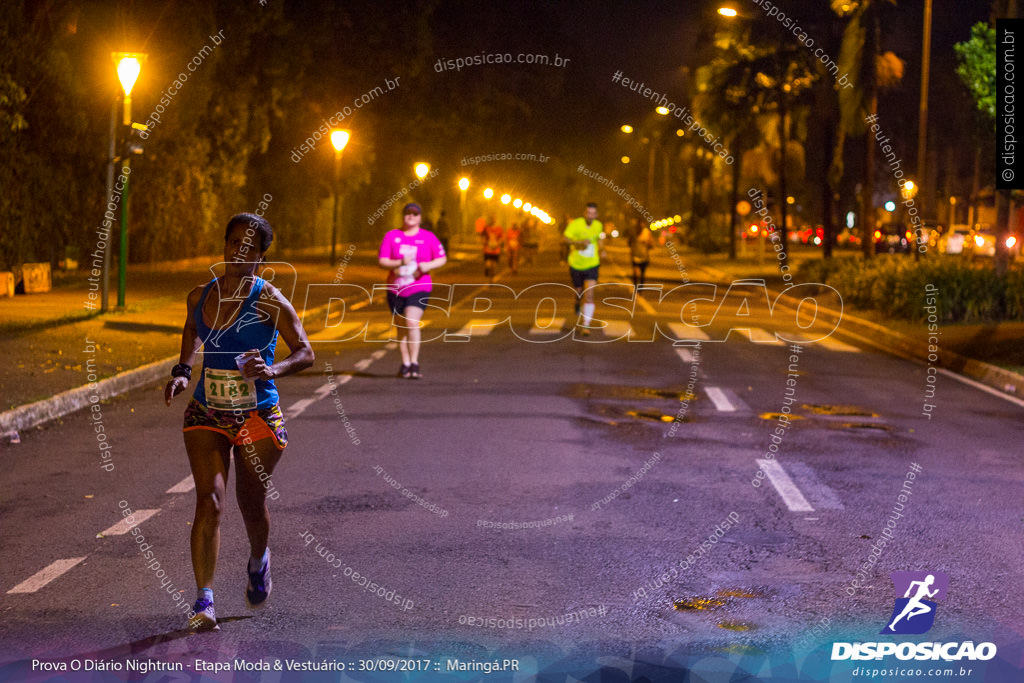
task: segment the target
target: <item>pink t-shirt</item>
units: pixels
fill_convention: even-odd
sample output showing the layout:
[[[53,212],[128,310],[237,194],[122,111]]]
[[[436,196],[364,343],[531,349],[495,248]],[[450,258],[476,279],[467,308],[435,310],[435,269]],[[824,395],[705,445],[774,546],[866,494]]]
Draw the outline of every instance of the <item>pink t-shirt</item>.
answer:
[[[401,260],[407,253],[413,256],[413,265],[430,261],[446,255],[443,246],[437,237],[428,230],[421,228],[413,235],[408,237],[403,230],[395,229],[385,234],[378,257]],[[400,296],[406,296],[419,292],[429,292],[432,287],[432,280],[429,273],[421,275],[418,279],[409,274],[395,276],[393,269],[388,276],[388,284],[390,289]]]

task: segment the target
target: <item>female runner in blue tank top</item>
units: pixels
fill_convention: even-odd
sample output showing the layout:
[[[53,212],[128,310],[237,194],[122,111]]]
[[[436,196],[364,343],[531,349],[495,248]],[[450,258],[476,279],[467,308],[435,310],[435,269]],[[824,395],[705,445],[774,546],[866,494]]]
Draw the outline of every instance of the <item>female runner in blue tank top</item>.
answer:
[[[189,293],[180,357],[165,388],[165,403],[187,388],[198,351],[203,347],[203,368],[185,413],[184,438],[198,497],[191,535],[191,555],[198,593],[188,624],[192,630],[218,629],[213,604],[213,582],[220,542],[219,526],[224,503],[232,450],[236,466],[236,496],[249,539],[251,554],[247,569],[246,601],[250,608],[261,607],[270,592],[269,512],[266,505],[266,493],[273,487],[270,478],[288,440],[274,379],[301,371],[313,364],[314,354],[297,314],[282,292],[255,274],[274,236],[270,224],[259,215],[239,214],[230,219],[225,234],[225,274]],[[275,349],[278,332],[283,336],[292,354],[275,362]]]

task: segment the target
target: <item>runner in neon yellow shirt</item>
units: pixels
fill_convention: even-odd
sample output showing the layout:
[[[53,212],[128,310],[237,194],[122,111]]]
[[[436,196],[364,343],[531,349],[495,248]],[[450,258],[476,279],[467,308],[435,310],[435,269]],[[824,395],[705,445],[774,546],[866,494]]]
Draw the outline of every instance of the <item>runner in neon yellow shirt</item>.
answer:
[[[596,203],[591,202],[586,205],[584,216],[570,221],[563,234],[563,242],[568,244],[571,248],[568,258],[571,281],[577,292],[576,313],[580,313],[582,300],[581,334],[586,337],[590,332],[590,323],[593,317],[595,306],[593,302],[593,288],[597,283],[600,260],[604,253],[601,245],[603,226],[597,219],[598,212]]]

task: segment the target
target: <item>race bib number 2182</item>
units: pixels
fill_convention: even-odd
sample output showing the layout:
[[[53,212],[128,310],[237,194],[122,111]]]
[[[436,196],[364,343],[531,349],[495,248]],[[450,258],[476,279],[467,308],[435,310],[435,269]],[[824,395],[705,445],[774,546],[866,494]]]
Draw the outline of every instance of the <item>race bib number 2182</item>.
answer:
[[[254,385],[244,379],[238,370],[228,370],[206,369],[204,386],[208,407],[219,410],[255,409],[257,405],[257,397],[254,390]]]

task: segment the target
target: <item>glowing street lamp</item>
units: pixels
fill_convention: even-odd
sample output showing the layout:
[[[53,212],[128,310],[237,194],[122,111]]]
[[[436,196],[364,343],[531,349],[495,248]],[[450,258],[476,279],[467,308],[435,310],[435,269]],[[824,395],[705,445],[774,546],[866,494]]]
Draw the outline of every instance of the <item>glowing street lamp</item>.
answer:
[[[515,199],[514,199],[512,203],[515,208],[519,208],[521,207],[523,203],[521,199],[517,198]]]
[[[144,53],[124,52],[112,52],[111,56],[115,63],[119,81],[123,91],[123,125],[127,127],[131,126],[131,99],[130,94],[141,72],[141,66],[148,56]],[[121,205],[120,244],[118,271],[118,307],[124,308],[126,295],[126,270],[128,254],[128,210],[130,167],[130,158],[125,154],[121,154],[122,175],[125,179],[120,201]],[[108,202],[113,193],[113,179],[114,161],[116,154],[116,101],[115,101],[111,127],[110,160],[108,164],[107,193]],[[108,286],[107,277],[109,258],[105,250],[104,286],[102,308],[106,311]]]
[[[501,196],[500,201],[504,204],[508,204],[512,201],[511,195],[506,193]]]
[[[737,17],[738,13],[735,9],[728,7],[723,6],[717,9],[718,14],[727,17],[732,18]]]
[[[329,136],[335,150],[334,161],[334,199],[331,242],[330,264],[335,264],[337,235],[339,230],[340,214],[340,186],[342,153],[350,138],[350,131],[343,129],[334,129]]]
[[[631,125],[627,124],[623,124],[620,128],[620,130],[624,133],[628,134],[632,133],[634,129]]]
[[[130,93],[141,72],[141,65],[148,55],[141,53],[134,53],[116,52],[111,54],[117,65],[117,72],[124,94],[124,115],[123,122],[125,126],[131,124],[131,100]]]
[[[486,199],[490,199],[494,196],[494,192],[492,188],[487,188],[483,191],[483,195]]]
[[[414,171],[417,177],[422,180],[423,178],[427,176],[430,171],[430,164],[424,162],[420,162],[415,164]]]
[[[655,112],[660,115],[665,116],[669,114],[670,112],[668,108],[663,106],[658,106],[660,107],[656,107]]]

